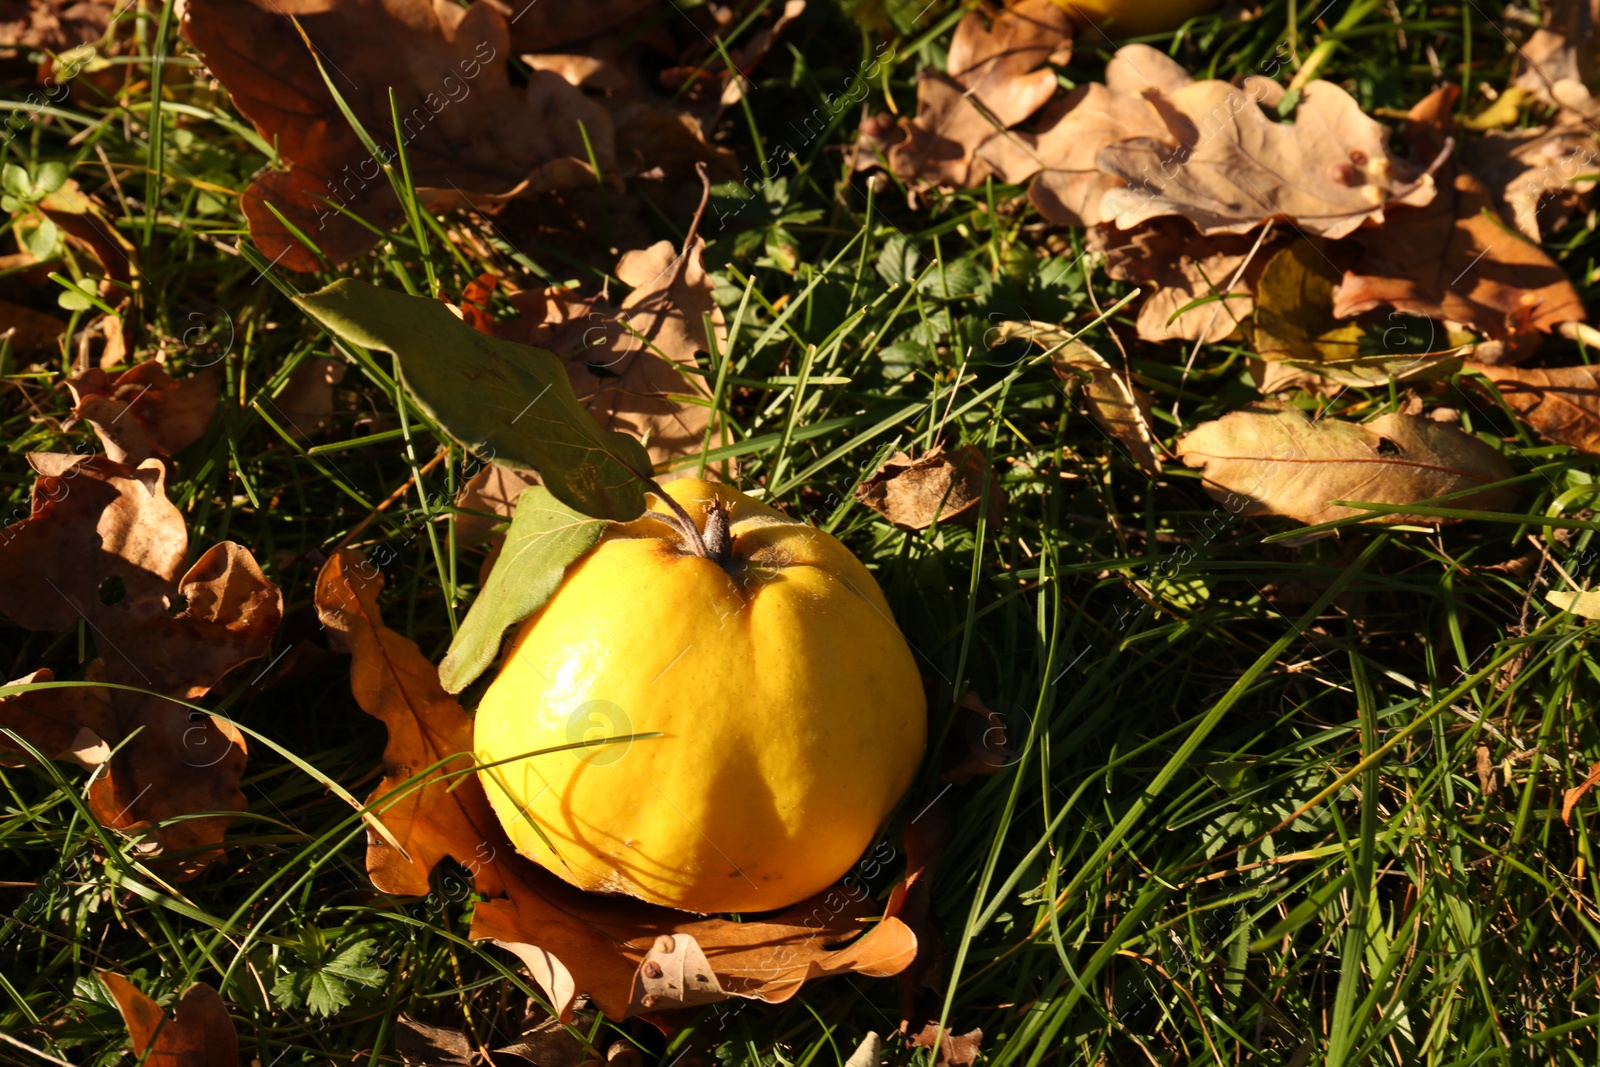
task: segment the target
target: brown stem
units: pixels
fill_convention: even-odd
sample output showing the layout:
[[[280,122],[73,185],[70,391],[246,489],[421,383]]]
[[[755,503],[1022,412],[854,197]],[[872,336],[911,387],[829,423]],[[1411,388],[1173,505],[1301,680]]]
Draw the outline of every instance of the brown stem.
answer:
[[[704,531],[702,539],[709,559],[726,569],[732,555],[732,541],[728,511],[720,501],[713,500],[707,508]]]
[[[703,558],[710,558],[705,541],[693,519],[684,508],[661,488],[653,479],[648,482],[651,492],[668,507],[671,513],[670,517],[693,552]]]

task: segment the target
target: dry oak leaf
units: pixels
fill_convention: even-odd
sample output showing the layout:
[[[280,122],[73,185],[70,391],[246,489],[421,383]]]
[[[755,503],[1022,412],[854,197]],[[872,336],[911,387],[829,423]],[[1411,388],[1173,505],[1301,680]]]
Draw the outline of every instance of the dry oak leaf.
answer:
[[[991,345],[1014,340],[1025,340],[1044,349],[1052,349],[1051,361],[1058,378],[1067,383],[1067,392],[1081,386],[1083,400],[1091,417],[1115,441],[1122,445],[1135,464],[1153,476],[1162,472],[1156,444],[1150,428],[1151,403],[1147,395],[1115,370],[1103,356],[1089,345],[1073,338],[1070,332],[1048,323],[1029,321],[1007,321],[990,330]]]
[[[712,182],[739,179],[739,166],[732,150],[710,143],[707,131],[714,128],[726,100],[736,100],[744,80],[733,78],[724,57],[713,50],[673,76],[673,67],[660,71],[662,58],[674,65],[687,58],[658,19],[658,30],[639,38],[624,25],[612,25],[607,32],[570,46],[571,52],[554,53],[543,47],[520,58],[532,69],[560,79],[603,105],[614,155],[608,174],[649,180],[653,186],[650,196],[668,212],[692,211],[702,190],[696,164],[704,164]],[[694,32],[695,17],[679,9],[669,24],[673,30],[687,29],[700,46],[723,37],[725,26],[702,27],[703,36]],[[615,218],[609,219],[601,249],[618,247],[619,233]],[[598,205],[609,216],[619,215],[617,193],[613,191]],[[693,71],[717,87],[701,95],[698,76],[685,88],[682,78]],[[565,225],[580,230],[588,220],[573,220]],[[726,57],[739,63],[736,47]],[[625,214],[642,206],[631,203]],[[596,229],[591,244],[602,235]],[[586,189],[596,189],[592,178]],[[657,1],[653,8],[669,7]]]
[[[1177,442],[1177,450],[1186,465],[1202,469],[1204,487],[1215,499],[1243,499],[1238,514],[1249,516],[1282,515],[1310,525],[1365,514],[1372,521],[1391,523],[1448,521],[1403,513],[1374,513],[1330,503],[1335,500],[1407,505],[1466,490],[1481,489],[1451,499],[1442,506],[1457,509],[1505,510],[1514,495],[1507,487],[1481,488],[1513,477],[1512,468],[1498,451],[1458,429],[1422,417],[1387,414],[1362,425],[1328,417],[1314,421],[1298,408],[1269,401],[1255,403],[1192,430]]]
[[[769,918],[742,923],[694,916],[625,898],[583,893],[518,855],[499,826],[472,766],[472,723],[458,702],[440,687],[437,670],[414,644],[383,625],[377,604],[382,575],[351,551],[333,555],[318,578],[317,609],[337,646],[352,653],[352,689],[362,709],[386,722],[391,735],[383,757],[388,774],[369,802],[406,851],[404,855],[369,834],[368,871],[380,891],[419,895],[428,891],[428,872],[447,855],[472,871],[477,891],[491,898],[475,906],[470,937],[493,940],[521,957],[563,1021],[571,1021],[578,993],[586,993],[601,1011],[617,1020],[644,1006],[638,984],[641,967],[658,938],[690,936],[708,961],[715,979],[726,994],[775,1002],[791,998],[806,981],[844,971],[887,977],[911,964],[917,941],[905,924],[887,915],[868,930],[859,912],[871,905],[842,887]],[[470,772],[446,779],[434,765]],[[649,1010],[682,1006],[663,996]],[[406,789],[394,804],[384,802],[384,795]],[[430,778],[418,788],[410,779],[425,772]]]
[[[1123,179],[1102,169],[1098,160],[1102,148],[1129,139],[1159,143],[1174,153],[1178,147],[1156,103],[1162,92],[1170,92],[1190,83],[1188,72],[1164,54],[1146,45],[1129,45],[1119,49],[1106,66],[1105,83],[1085,83],[1050,105],[1040,116],[1038,134],[1024,136],[1039,172],[1029,187],[1029,199],[1046,219],[1061,226],[1087,227],[1113,223],[1124,229],[1134,224],[1121,217],[1139,203]]]
[[[1213,343],[1229,336],[1254,312],[1253,291],[1282,238],[1252,234],[1201,235],[1185,218],[1161,217],[1124,231],[1108,224],[1088,229],[1085,246],[1106,256],[1107,272],[1116,279],[1156,288],[1142,298],[1137,319],[1138,336],[1157,343],[1177,339]],[[1212,298],[1205,304],[1182,310],[1202,298]]]
[[[25,48],[51,53],[62,53],[82,45],[99,41],[106,33],[112,15],[121,5],[113,0],[0,0],[0,48]]]
[[[1470,325],[1503,344],[1513,357],[1531,352],[1542,335],[1561,323],[1585,319],[1583,304],[1564,271],[1540,247],[1513,233],[1497,214],[1491,194],[1474,175],[1450,162],[1439,168],[1440,194],[1425,206],[1395,207],[1382,226],[1365,227],[1351,236],[1364,249],[1360,261],[1346,273],[1335,291],[1334,315],[1343,319],[1386,305],[1400,311]],[[1413,107],[1407,133],[1419,157],[1448,136],[1449,104],[1459,90],[1453,84],[1431,94]]]
[[[1595,129],[1585,124],[1571,124],[1544,128],[1495,132],[1466,144],[1462,150],[1462,164],[1479,179],[1520,233],[1531,241],[1540,241],[1545,230],[1553,231],[1586,209],[1596,182],[1589,178],[1600,168],[1600,153],[1596,149]]]
[[[1129,183],[1130,190],[1108,194],[1106,201],[1117,200],[1115,211],[1102,207],[1102,216],[1125,228],[1150,218],[1174,214],[1189,218],[1202,233],[1244,233],[1271,219],[1289,220],[1306,233],[1333,238],[1347,235],[1366,222],[1382,223],[1386,209],[1396,205],[1421,206],[1434,198],[1434,181],[1388,151],[1389,129],[1363,113],[1354,99],[1338,85],[1318,80],[1306,85],[1292,123],[1279,123],[1265,113],[1249,90],[1215,80],[1191,83],[1151,99],[1168,125],[1168,140],[1145,136],[1118,140],[1098,151],[1098,168]]]
[[[1600,454],[1600,368],[1583,365],[1553,368],[1528,368],[1472,363],[1465,367],[1490,379],[1501,396],[1514,412],[1543,438],[1591,454]]]
[[[563,360],[575,394],[603,429],[629,433],[642,440],[657,470],[702,452],[712,417],[710,391],[697,361],[711,348],[702,323],[709,314],[720,347],[725,345],[724,319],[711,297],[712,285],[703,263],[704,241],[695,235],[681,254],[668,240],[622,255],[615,275],[633,290],[618,306],[559,287],[515,294],[509,300],[521,317],[495,326],[496,336],[550,350]]]
[[[29,457],[37,472],[31,516],[0,530],[0,614],[31,630],[62,631],[85,619],[101,655],[86,667],[85,681],[135,687],[141,692],[91,685],[26,692],[0,703],[0,719],[46,756],[96,764],[88,792],[90,810],[103,825],[144,838],[140,847],[183,879],[199,873],[216,855],[231,817],[222,813],[246,808],[238,784],[247,754],[243,735],[226,720],[166,700],[201,699],[236,666],[265,654],[281,620],[281,595],[242,547],[226,542],[213,546],[183,573],[188,539],[181,516],[166,498],[161,465],[152,459],[136,470],[100,457],[35,454]],[[172,606],[182,598],[186,607],[174,615]],[[47,671],[28,680],[50,681]]]
[[[145,1067],[237,1067],[239,1056],[237,1033],[225,1004],[215,989],[203,983],[192,984],[182,995],[169,1013],[122,976],[103,970],[96,973],[117,1006],[129,1032],[133,1053]]]
[[[99,595],[101,584],[112,578],[123,587],[126,600],[162,594],[179,573],[188,547],[183,517],[165,496],[164,469],[153,459],[134,469],[97,457],[34,452],[27,458],[39,476],[33,485],[30,516],[0,529],[0,614],[30,630],[62,632],[103,610]]]
[[[268,203],[315,243],[333,264],[343,263],[378,244],[379,236],[339,212],[345,209],[384,231],[399,224],[404,216],[382,168],[396,153],[389,97],[392,88],[413,181],[429,209],[492,205],[512,195],[595,183],[588,154],[591,147],[603,175],[613,173],[613,125],[604,108],[554,73],[534,70],[524,91],[513,87],[510,76],[511,47],[506,13],[486,0],[463,7],[439,0],[189,0],[182,31],[264,138],[275,143],[290,169],[268,171],[250,185],[242,201],[253,239],[267,257],[299,272],[320,268],[319,260],[268,208]],[[290,16],[296,16],[351,113],[379,144],[381,159],[372,158],[337,106]]]
[[[396,1018],[395,1033],[395,1048],[404,1063],[418,1067],[473,1067],[478,1062],[472,1041],[462,1029],[424,1024],[403,1012]]]
[[[996,16],[989,28],[975,11],[966,15],[958,25],[950,47],[946,74],[927,67],[918,74],[918,105],[915,119],[900,122],[904,135],[886,149],[890,169],[903,180],[955,187],[976,186],[993,173],[1006,182],[1022,181],[1039,168],[1026,139],[1009,131],[1048,102],[1056,90],[1055,72],[1042,64],[1064,61],[1070,53],[1071,25],[1063,10],[1049,0],[1024,0]]]
[[[983,451],[975,446],[962,446],[951,450],[935,447],[917,458],[906,452],[898,452],[885,461],[874,474],[855,488],[855,498],[903,530],[924,530],[936,523],[976,526],[981,516],[987,482],[989,529],[994,529],[1003,515],[1007,497],[994,474]]]
[[[136,364],[114,377],[95,367],[67,383],[76,403],[71,417],[89,422],[111,460],[135,467],[152,456],[169,457],[200,438],[208,427],[218,402],[215,372],[209,367],[181,380],[172,378],[160,362],[151,360]]]

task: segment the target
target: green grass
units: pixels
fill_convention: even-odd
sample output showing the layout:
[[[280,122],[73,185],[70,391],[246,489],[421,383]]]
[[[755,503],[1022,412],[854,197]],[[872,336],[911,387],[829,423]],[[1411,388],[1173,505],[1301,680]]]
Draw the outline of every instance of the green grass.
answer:
[[[1600,896],[1588,834],[1592,800],[1562,826],[1561,797],[1600,752],[1591,706],[1600,683],[1582,623],[1547,606],[1541,592],[1591,574],[1595,462],[1533,438],[1463,385],[1441,394],[1470,429],[1502,440],[1522,476],[1522,510],[1421,533],[1350,526],[1304,539],[1284,521],[1241,520],[1208,498],[1180,463],[1146,478],[1034,360],[981,347],[994,321],[1026,317],[1071,325],[1115,362],[1114,329],[1169,441],[1190,427],[1252,397],[1238,346],[1210,345],[1185,373],[1186,352],[1137,343],[1126,309],[1102,318],[1128,291],[1080,258],[1082,233],[1047,228],[1010,187],[932,196],[915,212],[892,182],[877,191],[840,162],[857,114],[845,108],[743,205],[723,189],[707,224],[729,339],[704,368],[731,441],[707,458],[738,460],[740,485],[842,537],[874,570],[934,686],[933,736],[940,739],[969,687],[1007,719],[1016,756],[1000,774],[945,791],[935,756],[873,855],[895,855],[869,883],[880,900],[900,875],[903,825],[942,795],[953,823],[933,884],[933,918],[944,945],[931,1002],[957,1032],[981,1027],[987,1064],[1593,1064],[1599,1020]],[[449,505],[469,458],[397,398],[390,365],[352,362],[332,422],[306,444],[277,432],[272,399],[294,367],[329,344],[285,297],[332,279],[263,270],[234,201],[194,182],[241,188],[266,158],[224,100],[192,81],[193,64],[161,12],[129,13],[134,89],[118,100],[85,92],[6,142],[6,163],[65,162],[141,251],[140,352],[163,346],[177,368],[216,362],[225,400],[207,436],[180,455],[169,484],[197,551],[223,538],[247,544],[285,593],[287,670],[225,699],[225,711],[360,796],[376,783],[384,733],[349,697],[346,660],[324,653],[310,595],[319,562],[443,446],[451,453],[353,539],[391,547],[385,619],[439,659],[475,590],[481,553],[454,543]],[[428,898],[389,899],[364,878],[362,828],[320,779],[255,743],[243,787],[251,803],[210,872],[171,893],[86,814],[80,773],[63,765],[1,767],[0,1031],[72,1063],[117,1063],[126,1035],[92,974],[114,969],[166,1001],[195,979],[220,987],[248,1055],[267,1065],[395,1063],[394,1016],[467,1028],[490,1048],[512,1041],[534,988],[505,951],[464,941],[470,898],[460,873],[442,869]],[[1370,109],[1403,109],[1441,81],[1459,81],[1470,111],[1510,75],[1511,45],[1479,4],[1337,5],[1315,26],[1316,5],[1274,0],[1249,22],[1210,17],[1162,45],[1195,71],[1228,78],[1339,38],[1323,70]],[[682,1014],[674,1034],[582,1013],[574,1034],[598,1056],[616,1040],[637,1044],[647,1063],[840,1064],[868,1031],[892,1032],[900,1009],[896,982],[853,977],[820,983],[778,1007],[738,1001]],[[906,534],[851,501],[851,492],[891,450],[941,441],[981,446],[1011,499],[984,527]],[[768,60],[723,137],[749,162],[849,79],[879,43],[821,0]],[[526,278],[521,261],[594,288],[600,279],[535,241],[482,231],[494,259],[454,252],[440,237],[475,225],[453,215],[396,235],[358,270],[389,285],[457,292],[482,268]],[[9,514],[33,480],[20,454],[80,446],[89,431],[62,432],[68,356],[6,355],[0,417],[13,458],[0,469]],[[898,3],[897,61],[867,104],[914,112],[916,69],[941,64],[957,9]],[[93,655],[92,634],[35,634],[4,625],[8,678],[45,665],[72,679]],[[349,1004],[325,1020],[283,997],[338,954],[381,973],[348,983]],[[1581,220],[1546,240],[1587,297],[1598,243]],[[1403,395],[1345,392],[1335,410],[1358,420],[1396,409]],[[1063,83],[1097,80],[1110,47],[1081,39]],[[891,1039],[885,1053],[897,1065],[929,1059]],[[656,236],[682,239],[681,221],[655,214]],[[1552,340],[1544,355],[1576,361],[1576,346]],[[151,85],[160,85],[164,123],[151,126]],[[48,1062],[0,1044],[0,1062]]]

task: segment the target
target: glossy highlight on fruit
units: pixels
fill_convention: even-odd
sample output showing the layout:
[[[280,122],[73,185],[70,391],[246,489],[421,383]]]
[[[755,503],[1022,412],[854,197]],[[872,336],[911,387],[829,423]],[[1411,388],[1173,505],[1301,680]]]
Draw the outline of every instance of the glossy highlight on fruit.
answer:
[[[872,575],[839,541],[726,486],[684,478],[664,488],[702,530],[716,557],[716,522],[705,521],[714,502],[727,511],[726,561],[703,557],[660,500],[644,518],[613,527],[590,553],[571,566],[556,596],[520,627],[476,713],[475,748],[486,791],[517,849],[582,890],[620,893],[699,913],[771,910],[825,890],[852,867],[913,780],[926,741],[926,708],[918,668]],[[513,759],[539,750],[618,737],[622,740]]]
[[[1053,0],[1076,21],[1102,26],[1117,39],[1172,31],[1182,26],[1187,20],[1215,9],[1221,0]]]

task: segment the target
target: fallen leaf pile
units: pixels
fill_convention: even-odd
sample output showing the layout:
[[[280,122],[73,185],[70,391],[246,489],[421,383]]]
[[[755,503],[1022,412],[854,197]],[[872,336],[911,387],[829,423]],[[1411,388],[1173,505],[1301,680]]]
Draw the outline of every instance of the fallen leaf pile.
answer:
[[[433,866],[449,856],[472,872],[476,890],[488,899],[474,906],[470,937],[491,940],[519,956],[563,1020],[570,1020],[580,992],[611,1019],[737,997],[773,1002],[788,1000],[807,981],[833,974],[893,975],[910,966],[918,951],[918,938],[901,918],[878,915],[859,891],[840,887],[770,917],[743,923],[693,916],[628,899],[582,893],[516,854],[494,816],[474,770],[471,721],[459,703],[442,689],[437,670],[415,644],[384,625],[379,610],[380,574],[356,553],[345,551],[330,557],[318,580],[315,603],[335,648],[350,653],[352,688],[360,707],[385,723],[390,737],[383,758],[387,774],[368,801],[401,850],[379,836],[368,836],[367,869],[376,889],[402,895],[425,895]]]
[[[182,31],[243,113],[278,150],[287,168],[266,171],[244,193],[243,205],[254,241],[272,261],[301,272],[319,268],[319,256],[295,235],[305,234],[328,262],[339,265],[376,246],[380,232],[401,225],[405,214],[384,170],[403,148],[419,197],[433,211],[459,207],[492,213],[513,198],[553,197],[553,211],[588,244],[606,247],[596,217],[605,212],[576,210],[568,198],[633,179],[656,183],[656,196],[671,206],[699,191],[695,165],[706,165],[719,181],[738,176],[731,153],[707,140],[712,123],[741,93],[744,74],[757,63],[780,27],[804,8],[797,0],[728,54],[740,72],[732,72],[710,42],[728,27],[704,11],[682,20],[651,20],[665,0],[524,9],[525,19],[487,0],[463,7],[420,0],[196,0],[186,8]],[[532,69],[524,89],[513,86],[510,63],[516,57]],[[671,64],[658,80],[644,73],[665,52]],[[369,151],[350,118],[370,136],[378,151]],[[692,44],[679,43],[672,33],[689,31]]]
[[[229,541],[213,545],[185,570],[189,544],[183,516],[167,498],[163,463],[152,457],[132,467],[101,456],[34,453],[27,458],[37,473],[29,516],[0,530],[0,615],[31,631],[62,632],[84,624],[100,655],[85,668],[86,685],[33,689],[0,700],[0,722],[47,758],[73,760],[92,772],[88,790],[89,809],[103,825],[137,838],[139,854],[156,859],[177,878],[192,877],[216,857],[232,813],[247,806],[238,784],[247,754],[243,736],[228,720],[184,705],[203,699],[230,671],[268,651],[281,619],[283,598],[246,549]],[[53,673],[40,669],[12,684],[52,682]],[[26,752],[3,741],[9,759]]]
[[[1583,3],[1556,4],[1519,54],[1517,72],[1493,105],[1456,128],[1457,85],[1446,84],[1417,103],[1405,118],[1405,150],[1392,149],[1393,133],[1336,83],[1313,79],[1289,92],[1274,79],[1198,80],[1169,55],[1144,44],[1118,48],[1100,80],[1057,89],[1054,69],[1071,58],[1071,31],[1049,4],[1023,0],[990,17],[972,11],[956,26],[945,69],[922,69],[914,117],[865,119],[855,149],[855,167],[886,166],[918,196],[993,182],[1022,185],[1038,214],[1056,226],[1084,228],[1085,245],[1112,278],[1141,287],[1133,309],[1142,341],[1184,344],[1191,367],[1201,345],[1232,342],[1246,350],[1251,375],[1262,396],[1286,398],[1301,391],[1336,399],[1352,388],[1380,390],[1468,375],[1548,440],[1600,453],[1600,399],[1589,367],[1520,368],[1551,334],[1592,338],[1581,298],[1564,268],[1537,242],[1587,209],[1599,164],[1593,12]],[[1191,431],[1178,446],[1187,462],[1204,464],[1209,489],[1237,492],[1265,432],[1309,456],[1283,484],[1253,476],[1252,512],[1321,521],[1350,512],[1325,504],[1343,498],[1399,505],[1508,475],[1459,430],[1408,415],[1386,425],[1298,419],[1260,405]],[[1006,323],[990,344],[1028,339],[1056,349],[1053,365],[1093,418],[1147,472],[1160,470],[1139,386],[1064,331],[1039,323]],[[1525,107],[1556,110],[1551,125],[1521,127]]]

